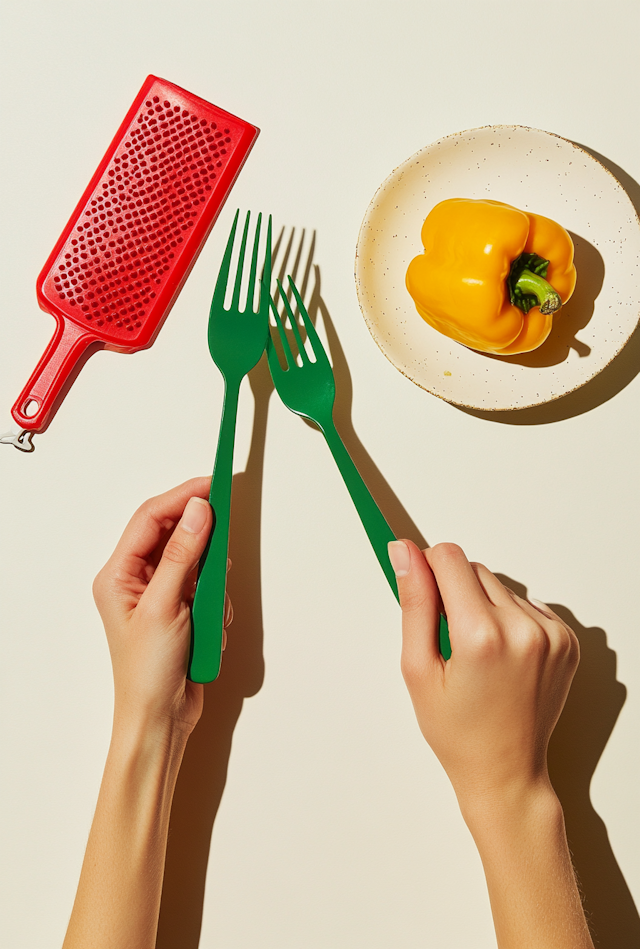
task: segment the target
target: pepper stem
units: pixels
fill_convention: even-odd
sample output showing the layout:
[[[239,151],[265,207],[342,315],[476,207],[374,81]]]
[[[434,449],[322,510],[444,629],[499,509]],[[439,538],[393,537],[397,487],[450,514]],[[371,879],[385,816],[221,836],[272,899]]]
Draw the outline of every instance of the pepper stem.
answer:
[[[562,303],[560,296],[554,288],[541,276],[525,268],[520,274],[514,288],[519,291],[524,295],[532,295],[536,298],[542,314],[545,315],[555,312],[561,307]]]
[[[509,274],[506,281],[511,303],[519,308],[526,315],[532,307],[540,305],[541,314],[546,315],[554,312],[560,308],[562,302],[559,295],[555,290],[546,280],[550,260],[545,259],[534,253],[523,253],[512,262]]]

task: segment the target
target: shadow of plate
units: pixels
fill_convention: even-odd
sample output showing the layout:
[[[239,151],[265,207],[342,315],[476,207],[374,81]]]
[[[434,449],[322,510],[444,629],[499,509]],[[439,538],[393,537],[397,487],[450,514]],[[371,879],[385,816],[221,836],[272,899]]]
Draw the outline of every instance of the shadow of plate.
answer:
[[[552,423],[581,415],[607,402],[628,386],[640,371],[640,323],[634,330],[623,349],[601,372],[583,386],[554,401],[524,409],[507,411],[488,411],[456,406],[459,410],[478,418],[509,425],[536,425]],[[558,364],[567,358],[570,347],[577,349],[579,355],[586,356],[583,343],[575,339],[575,333],[587,323],[593,312],[593,303],[599,292],[604,276],[604,264],[597,250],[580,236],[571,234],[576,246],[576,262],[580,277],[573,299],[567,305],[565,314],[568,318],[565,331],[560,320],[550,338],[536,353],[515,357],[494,357],[538,367]],[[625,191],[640,218],[640,185],[625,171],[609,159],[585,145],[574,142],[608,170]],[[583,290],[580,284],[587,284]],[[574,339],[569,335],[572,330]]]

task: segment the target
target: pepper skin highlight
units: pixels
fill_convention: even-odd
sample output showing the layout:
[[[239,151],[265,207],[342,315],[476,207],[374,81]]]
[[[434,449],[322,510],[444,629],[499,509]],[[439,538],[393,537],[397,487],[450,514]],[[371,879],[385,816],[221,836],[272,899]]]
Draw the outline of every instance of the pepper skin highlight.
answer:
[[[422,228],[424,252],[410,261],[405,282],[420,315],[438,331],[472,349],[499,355],[522,353],[537,349],[551,332],[553,316],[570,297],[575,289],[576,273],[573,263],[573,244],[567,231],[551,219],[524,211],[498,201],[456,198],[440,202],[428,215]]]

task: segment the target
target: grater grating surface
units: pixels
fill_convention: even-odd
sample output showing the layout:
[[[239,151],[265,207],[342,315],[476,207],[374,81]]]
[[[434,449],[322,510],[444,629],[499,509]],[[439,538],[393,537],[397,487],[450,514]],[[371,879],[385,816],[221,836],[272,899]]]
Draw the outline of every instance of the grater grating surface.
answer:
[[[11,413],[24,429],[40,432],[48,424],[78,364],[91,349],[104,348],[130,353],[151,345],[178,294],[258,134],[257,128],[168,82],[149,75],[38,278],[37,290],[40,307],[54,316],[58,324],[54,337]]]

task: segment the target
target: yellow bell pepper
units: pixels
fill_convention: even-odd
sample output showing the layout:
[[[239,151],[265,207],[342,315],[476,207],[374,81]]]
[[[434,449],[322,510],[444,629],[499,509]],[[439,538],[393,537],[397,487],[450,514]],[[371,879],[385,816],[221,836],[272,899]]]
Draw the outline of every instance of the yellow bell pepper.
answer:
[[[554,314],[572,295],[577,280],[573,260],[573,244],[567,231],[551,219],[523,211],[498,201],[455,198],[440,202],[427,216],[422,229],[424,252],[412,260],[407,270],[406,284],[420,315],[438,331],[472,349],[502,355],[528,352],[540,346],[550,334]]]

